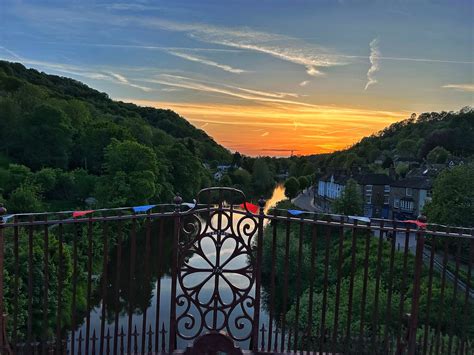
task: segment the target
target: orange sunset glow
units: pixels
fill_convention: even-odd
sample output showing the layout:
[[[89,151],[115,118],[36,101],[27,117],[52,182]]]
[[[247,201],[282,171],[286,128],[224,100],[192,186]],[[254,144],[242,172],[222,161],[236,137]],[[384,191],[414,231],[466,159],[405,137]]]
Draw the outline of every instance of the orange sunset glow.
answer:
[[[191,123],[205,131],[219,143],[234,151],[250,155],[289,156],[293,150],[295,155],[304,155],[330,152],[345,148],[355,143],[365,136],[377,132],[392,123],[408,117],[410,113],[405,111],[395,112],[312,105],[302,107],[293,105],[276,105],[270,106],[250,105],[240,106],[236,105],[188,103],[184,104],[168,102],[128,99],[121,99],[127,102],[132,102],[138,105],[172,109],[188,119]]]
[[[8,29],[0,39],[0,58],[20,62],[28,67],[78,80],[114,99],[174,111],[230,150],[253,156],[282,156],[326,153],[345,148],[397,121],[401,121],[416,113],[458,110],[473,103],[472,64],[472,2],[434,2],[428,8],[425,2],[368,2],[364,5],[349,1],[293,1],[259,2],[178,0],[152,5],[145,1],[134,4],[113,2],[95,6],[80,1],[36,4],[36,2],[6,0],[12,4],[3,8]],[[38,39],[22,36],[22,32],[38,34]]]

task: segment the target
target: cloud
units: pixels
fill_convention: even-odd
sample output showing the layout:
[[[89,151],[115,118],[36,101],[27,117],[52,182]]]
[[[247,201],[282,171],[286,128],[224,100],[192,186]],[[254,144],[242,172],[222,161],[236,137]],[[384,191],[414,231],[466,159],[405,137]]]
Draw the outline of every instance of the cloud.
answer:
[[[2,46],[0,46],[1,51],[2,50],[14,58],[18,60],[23,61],[23,58],[16,53],[10,50],[9,49]]]
[[[299,95],[295,93],[277,92],[268,92],[252,89],[245,88],[234,86],[228,85],[224,85],[227,87],[239,90],[245,92],[262,96],[276,98],[280,98],[291,97],[295,98],[299,97]]]
[[[112,3],[114,4],[106,5],[107,10],[126,11],[126,12],[133,11],[146,11],[163,10],[163,8],[162,7],[152,6],[136,3],[138,4],[120,3]]]
[[[452,89],[457,91],[468,92],[474,92],[474,84],[446,84],[448,85],[443,85],[442,88]]]
[[[125,77],[119,74],[111,72],[110,74],[120,82],[126,84],[130,83],[129,82]]]
[[[265,131],[262,135],[261,133],[261,137],[264,137],[269,135],[269,134],[268,130],[266,133]]]
[[[209,93],[215,93],[246,100],[250,100],[256,102],[262,102],[283,104],[287,104],[305,107],[317,107],[314,105],[298,101],[287,99],[284,97],[295,97],[298,95],[291,93],[269,92],[216,83],[191,78],[182,76],[167,74],[162,74],[152,79],[144,79],[141,81],[177,88],[187,89],[197,91]]]
[[[122,84],[135,88],[139,89],[145,92],[150,92],[154,90],[151,88],[135,84],[132,83],[126,78],[122,75],[117,73],[110,72],[109,74],[114,78],[116,79],[118,83]]]
[[[378,82],[377,81],[375,77],[375,73],[380,70],[379,69],[379,61],[381,54],[378,47],[379,41],[377,37],[370,42],[370,54],[369,58],[371,65],[367,73],[367,82],[364,90],[367,90],[369,86],[374,84]]]
[[[78,76],[88,79],[110,81],[122,85],[124,85],[138,89],[145,92],[153,91],[153,89],[145,86],[135,84],[122,75],[111,71],[104,71],[71,64],[50,62],[38,60],[34,60],[22,57],[16,53],[0,45],[0,49],[10,55],[10,57],[4,59],[15,61],[16,60],[20,60],[22,64],[34,66],[37,68],[44,68],[52,71],[69,75]]]
[[[300,81],[299,86],[300,86],[304,87],[308,85],[310,82],[311,81],[306,80],[301,82]]]
[[[214,67],[221,69],[227,72],[240,74],[246,72],[246,71],[242,69],[234,68],[231,66],[225,64],[221,64],[211,60],[201,57],[184,53],[176,51],[170,50],[168,53],[177,57],[191,61]]]
[[[239,49],[266,54],[285,61],[304,66],[307,73],[312,76],[322,75],[318,68],[323,67],[328,67],[347,64],[347,60],[333,51],[320,46],[313,45],[295,38],[283,35],[253,30],[248,28],[235,28],[220,27],[197,23],[189,24],[165,20],[158,18],[153,18],[149,19],[136,19],[141,25],[158,28],[170,31],[185,32],[192,38],[196,39],[203,42]]]

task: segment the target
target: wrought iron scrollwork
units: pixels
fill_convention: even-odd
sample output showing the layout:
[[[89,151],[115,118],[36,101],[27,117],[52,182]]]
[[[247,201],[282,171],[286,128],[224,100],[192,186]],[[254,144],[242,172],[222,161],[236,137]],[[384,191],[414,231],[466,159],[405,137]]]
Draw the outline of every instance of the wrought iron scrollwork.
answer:
[[[235,341],[244,341],[250,339],[253,333],[255,300],[255,281],[256,277],[254,247],[259,223],[258,217],[249,212],[236,214],[231,206],[226,208],[222,197],[226,194],[235,194],[238,199],[245,201],[245,196],[241,191],[229,188],[203,189],[198,196],[198,200],[206,193],[208,197],[213,193],[218,193],[220,198],[215,206],[209,197],[206,208],[197,208],[182,218],[180,239],[178,245],[176,309],[176,332],[179,339],[192,340],[207,332],[224,332]]]

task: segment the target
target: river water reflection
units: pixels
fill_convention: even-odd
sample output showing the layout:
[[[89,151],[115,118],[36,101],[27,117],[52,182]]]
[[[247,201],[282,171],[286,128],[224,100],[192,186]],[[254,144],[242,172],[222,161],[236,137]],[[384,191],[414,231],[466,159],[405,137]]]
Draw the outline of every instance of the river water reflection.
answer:
[[[130,322],[128,310],[132,309],[131,318],[132,334],[136,328],[137,348],[140,352],[144,343],[146,351],[150,346],[154,351],[157,338],[161,349],[161,335],[155,336],[158,327],[169,330],[169,326],[171,299],[171,279],[170,274],[172,233],[172,224],[161,226],[156,222],[152,227],[148,247],[146,241],[146,234],[144,230],[137,233],[136,242],[136,256],[133,264],[135,278],[130,286],[130,255],[131,243],[129,239],[122,241],[120,253],[113,249],[109,255],[105,297],[98,286],[94,300],[96,305],[90,312],[90,335],[95,330],[97,336],[100,336],[102,313],[102,305],[106,304],[105,311],[105,335],[109,331],[111,336],[122,331],[127,335]],[[217,256],[215,243],[209,238],[203,238],[201,247],[206,258],[193,253],[187,264],[197,268],[204,268],[209,267],[208,262],[214,263]],[[266,201],[265,213],[285,198],[283,185],[277,185],[270,199]],[[219,253],[220,263],[225,262],[235,248],[235,241],[229,240],[222,244]],[[219,282],[219,293],[225,303],[230,302],[235,296],[229,286],[224,282]],[[241,269],[248,265],[248,257],[244,254],[234,258],[226,267],[230,269]],[[241,288],[248,286],[248,278],[238,274],[227,274],[227,280]],[[200,298],[211,297],[215,285],[213,280],[208,280],[202,288]],[[198,273],[186,278],[186,287],[203,281],[203,273]],[[239,330],[233,325],[231,331],[238,337],[246,337],[249,328]],[[177,324],[181,333],[191,335],[195,329],[184,329],[184,319]],[[260,319],[268,330],[268,314],[262,306]],[[76,341],[79,331],[84,337],[87,328],[85,316],[82,324],[76,332]],[[185,348],[190,342],[178,337],[177,342],[177,348]],[[163,228],[165,232],[161,245],[157,237],[159,228]],[[234,215],[232,221],[234,228],[237,228],[241,215]],[[238,309],[232,317],[234,321],[243,311]],[[147,332],[151,329],[154,335],[142,334],[144,325]],[[248,340],[238,344],[244,348],[249,346]],[[222,314],[217,314],[217,322],[222,322]],[[190,308],[189,313],[197,315],[197,311]],[[127,336],[124,337],[125,349],[127,346]],[[168,349],[168,333],[165,338]],[[149,257],[145,258],[148,248]],[[213,220],[212,224],[217,224],[217,220]],[[178,314],[183,310],[178,307]],[[110,340],[112,349],[114,341]],[[97,344],[97,353],[100,346]]]

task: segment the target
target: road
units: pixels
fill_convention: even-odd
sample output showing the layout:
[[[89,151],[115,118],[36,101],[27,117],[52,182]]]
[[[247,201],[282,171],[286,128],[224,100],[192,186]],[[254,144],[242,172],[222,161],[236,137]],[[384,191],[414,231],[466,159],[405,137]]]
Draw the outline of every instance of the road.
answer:
[[[322,209],[318,206],[313,204],[313,189],[312,187],[307,189],[292,200],[292,203],[297,206],[297,207],[307,211],[316,212],[322,212]]]

